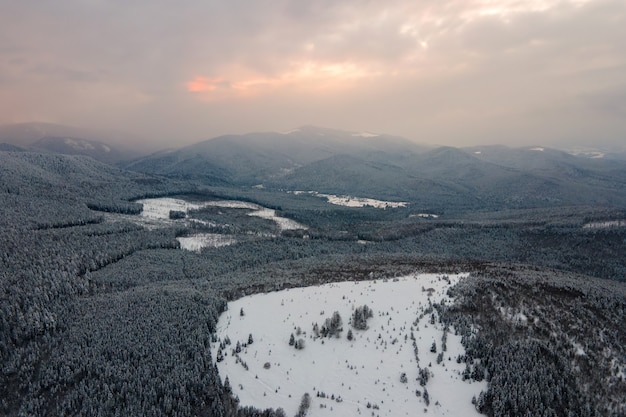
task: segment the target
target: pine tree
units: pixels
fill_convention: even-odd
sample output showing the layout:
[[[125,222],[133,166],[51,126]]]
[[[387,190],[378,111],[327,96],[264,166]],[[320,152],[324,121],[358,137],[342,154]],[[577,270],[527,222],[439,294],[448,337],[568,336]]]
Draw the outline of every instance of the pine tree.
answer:
[[[373,317],[373,312],[366,304],[355,309],[351,318],[351,323],[354,328],[360,330],[367,330],[367,319]]]

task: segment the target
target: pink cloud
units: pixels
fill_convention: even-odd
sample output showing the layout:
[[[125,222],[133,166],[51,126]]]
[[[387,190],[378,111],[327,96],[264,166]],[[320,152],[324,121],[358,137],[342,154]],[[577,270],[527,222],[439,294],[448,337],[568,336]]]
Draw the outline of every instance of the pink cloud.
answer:
[[[186,83],[188,93],[189,92],[196,93],[212,91],[216,90],[220,86],[224,84],[224,80],[221,78],[216,78],[212,79],[207,77],[201,77],[199,76]]]

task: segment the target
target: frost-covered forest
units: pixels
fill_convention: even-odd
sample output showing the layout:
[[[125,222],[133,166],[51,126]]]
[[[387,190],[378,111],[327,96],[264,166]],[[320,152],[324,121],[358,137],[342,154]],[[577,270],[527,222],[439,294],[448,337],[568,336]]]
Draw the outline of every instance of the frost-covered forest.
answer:
[[[245,295],[333,282],[389,278],[420,272],[447,273],[468,272],[470,276],[449,290],[456,303],[434,306],[443,321],[456,328],[467,351],[461,361],[467,378],[487,382],[487,389],[474,400],[476,410],[488,415],[607,416],[626,415],[626,233],[624,208],[616,207],[575,206],[464,212],[412,205],[386,208],[337,206],[315,196],[249,187],[209,186],[194,181],[126,171],[84,157],[24,152],[0,152],[0,415],[77,415],[216,416],[281,415],[281,410],[240,407],[232,389],[222,382],[213,360],[212,341],[218,319],[228,303]],[[142,198],[174,197],[189,202],[241,201],[272,211],[307,228],[283,228],[271,218],[252,215],[256,209],[238,203],[231,207],[208,205],[169,211],[167,220],[157,224],[141,221]],[[201,234],[223,235],[229,245],[211,245],[194,251],[182,250],[180,239]]]

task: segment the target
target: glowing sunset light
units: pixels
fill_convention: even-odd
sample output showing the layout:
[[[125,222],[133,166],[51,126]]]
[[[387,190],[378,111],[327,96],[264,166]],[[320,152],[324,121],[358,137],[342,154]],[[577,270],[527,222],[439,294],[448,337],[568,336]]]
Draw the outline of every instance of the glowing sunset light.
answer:
[[[324,63],[309,61],[295,62],[288,66],[287,70],[273,77],[267,77],[243,76],[238,79],[229,80],[222,78],[197,77],[187,83],[187,91],[191,93],[211,93],[210,95],[200,97],[214,99],[219,98],[238,97],[254,95],[264,91],[286,88],[307,90],[318,89],[322,90],[348,88],[347,81],[361,79],[367,77],[374,77],[384,75],[380,72],[372,71],[355,63],[346,62]]]
[[[224,82],[224,80],[220,78],[213,79],[205,77],[195,77],[194,80],[187,82],[187,91],[194,93],[199,92],[213,91],[217,89],[218,85]]]

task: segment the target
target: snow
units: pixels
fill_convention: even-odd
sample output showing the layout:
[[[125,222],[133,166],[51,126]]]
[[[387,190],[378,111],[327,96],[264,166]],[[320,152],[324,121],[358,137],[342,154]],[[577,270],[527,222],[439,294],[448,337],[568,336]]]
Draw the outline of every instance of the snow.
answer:
[[[244,209],[258,210],[262,207],[253,203],[235,200],[218,200],[216,201],[209,201],[204,203],[203,207],[210,206],[225,208]]]
[[[574,342],[572,343],[574,350],[575,348],[575,355],[578,356],[586,356],[586,353],[583,346],[579,343]]]
[[[137,200],[137,202],[143,204],[143,210],[140,216],[170,222],[165,224],[172,224],[169,220],[169,214],[171,210],[187,212],[193,209],[198,209],[211,206],[232,209],[245,209],[254,210],[248,215],[256,216],[274,221],[278,226],[280,230],[308,229],[307,227],[290,219],[288,219],[277,216],[275,210],[268,209],[256,204],[248,202],[235,200],[224,200],[210,201],[199,203],[191,203],[181,199],[167,198],[156,198],[152,199]]]
[[[535,151],[544,152],[545,150],[544,148],[540,147],[535,147],[530,149],[531,151]]]
[[[432,325],[430,313],[424,313],[430,303],[453,302],[446,294],[447,288],[467,276],[462,274],[445,277],[432,274],[421,274],[386,280],[337,283],[250,296],[229,303],[227,311],[220,316],[216,332],[217,341],[212,346],[213,360],[217,359],[220,344],[228,337],[232,343],[222,350],[224,357],[217,365],[221,378],[228,376],[231,387],[243,406],[253,406],[261,409],[282,407],[288,415],[295,415],[304,393],[311,395],[311,406],[307,416],[356,416],[360,415],[401,416],[431,415],[438,416],[478,416],[470,400],[486,388],[486,383],[463,381],[461,375],[466,365],[456,363],[456,357],[465,352],[452,328],[447,336],[447,348],[441,363],[437,364],[437,354],[430,351],[433,342],[441,353],[443,329],[435,311]],[[343,319],[343,330],[338,337],[322,338],[314,336],[313,323],[321,325],[337,310]],[[354,309],[367,304],[375,313],[367,322],[368,330],[355,330],[348,323]],[[417,396],[416,391],[424,392],[418,381],[418,366],[431,372],[431,376],[425,387],[429,393],[430,405],[426,405],[423,396]],[[305,341],[305,349],[299,350],[288,344],[291,333]],[[244,345],[240,353],[233,354],[237,341]],[[414,334],[419,360],[415,357],[411,333]],[[355,338],[350,342],[346,336],[350,328]],[[406,373],[407,382],[400,381],[401,373]],[[246,345],[251,333],[254,343]],[[318,397],[317,392],[326,393],[326,398]]]
[[[234,200],[224,200],[201,202],[189,202],[183,199],[169,198],[151,198],[136,201],[144,206],[139,216],[110,213],[104,213],[105,219],[111,222],[124,220],[132,222],[148,229],[154,229],[172,226],[176,224],[185,224],[189,225],[193,223],[209,226],[218,226],[214,223],[188,217],[174,220],[169,218],[170,211],[179,211],[187,213],[191,210],[210,206],[231,209],[247,209],[253,211],[247,215],[260,217],[274,221],[281,231],[298,229],[307,230],[306,226],[292,220],[278,216],[275,211],[250,202]],[[237,243],[233,235],[201,233],[190,236],[177,238],[183,250],[199,251],[202,247],[218,247]]]
[[[622,362],[621,364],[615,355],[611,361],[611,368],[613,371],[614,375],[618,380],[625,381],[626,379],[626,367]]]
[[[591,159],[598,159],[605,158],[606,154],[603,152],[595,150],[576,149],[568,153],[572,154],[570,155],[587,157]]]
[[[326,198],[329,203],[331,204],[349,207],[363,207],[368,206],[376,208],[382,208],[384,209],[389,208],[408,207],[408,202],[394,202],[367,198],[348,196],[338,196],[336,195],[319,193],[315,191],[293,191],[294,195],[308,194],[322,198]]]
[[[481,151],[475,151],[474,154],[479,155],[483,154],[482,153]]]
[[[75,140],[71,138],[65,138],[64,141],[65,144],[75,149],[80,150],[92,150],[94,149],[93,145],[88,142]]]
[[[263,208],[262,206],[248,202],[236,200],[223,200],[207,201],[199,203],[192,203],[182,199],[168,198],[151,198],[147,199],[137,200],[137,203],[143,204],[143,210],[140,216],[162,219],[169,219],[169,212],[173,210],[186,212],[199,209],[206,207],[217,207],[233,209],[240,209],[259,210]]]
[[[114,213],[102,213],[103,216],[106,222],[114,223],[121,221],[127,221],[132,223],[143,227],[148,230],[153,230],[173,225],[175,224],[175,220],[153,218],[141,216],[124,214]]]
[[[278,226],[280,230],[306,230],[307,227],[293,220],[276,216],[275,210],[264,208],[263,208],[248,214],[251,216],[255,216],[267,219],[273,220]]]
[[[610,228],[617,227],[625,227],[626,225],[626,220],[611,220],[613,221],[594,222],[590,222],[583,225],[583,228],[588,229]]]
[[[192,209],[198,209],[203,207],[203,205],[196,203],[191,203],[181,199],[169,198],[153,198],[149,199],[137,200],[137,203],[143,204],[143,209],[139,216],[155,219],[168,220],[170,211],[180,211],[187,212]]]
[[[178,237],[177,239],[180,243],[182,249],[199,252],[203,247],[219,247],[237,243],[233,236],[221,234],[202,233],[186,237]]]
[[[499,307],[499,310],[503,318],[519,326],[526,326],[528,323],[528,318],[524,312],[511,307]]]
[[[428,218],[438,218],[439,216],[439,215],[427,213],[416,213],[418,214],[413,214],[409,215],[409,217],[413,217]]]
[[[355,137],[362,137],[366,138],[375,137],[379,137],[380,135],[366,132],[363,132],[359,133],[353,133],[352,136]]]

